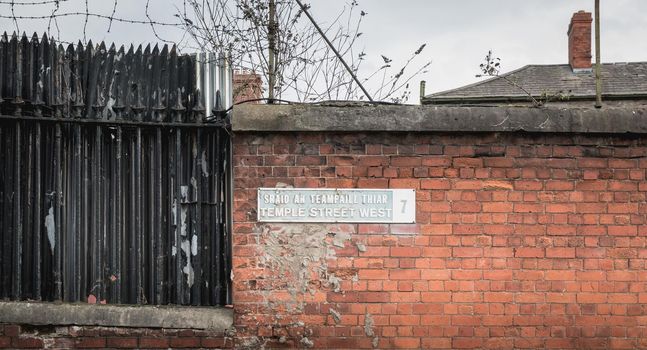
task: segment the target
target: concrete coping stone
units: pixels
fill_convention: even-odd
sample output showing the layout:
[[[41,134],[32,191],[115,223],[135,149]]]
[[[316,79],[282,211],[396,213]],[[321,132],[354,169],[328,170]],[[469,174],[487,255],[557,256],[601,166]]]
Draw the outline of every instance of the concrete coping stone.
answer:
[[[233,309],[220,307],[164,306],[102,305],[98,304],[64,303],[32,302],[0,302],[0,323],[5,323],[39,325],[68,325],[122,327],[165,328],[174,329],[195,329],[208,330],[217,333],[223,333],[233,325]]]
[[[365,104],[340,106],[299,104],[289,105],[260,105],[243,104],[234,107],[232,114],[232,131],[237,132],[317,132],[325,131],[338,132],[520,132],[547,133],[566,133],[647,134],[647,106],[623,107],[605,107],[598,109],[591,107],[563,107],[491,106],[451,106],[369,105]]]

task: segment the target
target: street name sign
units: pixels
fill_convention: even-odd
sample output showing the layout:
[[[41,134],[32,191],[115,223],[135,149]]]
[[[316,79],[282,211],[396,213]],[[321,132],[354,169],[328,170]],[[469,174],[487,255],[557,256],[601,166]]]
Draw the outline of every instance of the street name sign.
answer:
[[[415,190],[409,189],[324,189],[302,188],[258,188],[258,197],[257,218],[259,222],[348,223],[415,223]]]

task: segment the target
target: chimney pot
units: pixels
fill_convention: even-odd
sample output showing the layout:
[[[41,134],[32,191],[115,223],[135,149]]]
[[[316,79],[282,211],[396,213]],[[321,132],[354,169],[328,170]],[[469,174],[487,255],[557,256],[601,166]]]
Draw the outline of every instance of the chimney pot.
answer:
[[[573,14],[567,34],[568,34],[569,41],[568,46],[569,63],[574,73],[583,72],[592,72],[592,65],[591,61],[592,57],[591,51],[592,43],[591,37],[592,31],[591,27],[592,21],[592,13],[581,10]]]

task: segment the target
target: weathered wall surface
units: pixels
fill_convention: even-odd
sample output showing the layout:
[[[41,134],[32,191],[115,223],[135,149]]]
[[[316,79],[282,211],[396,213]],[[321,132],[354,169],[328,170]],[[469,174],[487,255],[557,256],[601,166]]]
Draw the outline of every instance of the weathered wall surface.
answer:
[[[60,326],[0,325],[0,348],[16,349],[21,348],[50,349],[95,349],[116,348],[149,349],[172,348],[215,348],[230,349],[233,344],[233,339],[228,335],[224,335],[220,332],[213,332],[201,330],[183,329],[133,328],[116,327]]]
[[[502,133],[372,132],[279,132],[247,131],[234,133],[234,229],[233,258],[235,323],[239,348],[278,347],[349,348],[552,348],[615,349],[647,348],[646,286],[647,230],[647,138],[643,136],[506,132]],[[412,225],[358,224],[266,224],[256,222],[256,188],[276,186],[324,188],[412,188],[417,190],[417,223]]]

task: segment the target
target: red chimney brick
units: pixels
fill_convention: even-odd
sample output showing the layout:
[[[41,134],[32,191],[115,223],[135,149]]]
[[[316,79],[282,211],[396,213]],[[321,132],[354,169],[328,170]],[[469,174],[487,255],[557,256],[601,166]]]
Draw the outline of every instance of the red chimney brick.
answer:
[[[592,16],[590,12],[580,11],[573,14],[568,30],[569,44],[569,64],[574,72],[591,71],[592,67],[591,60],[592,56],[591,51],[591,37],[592,31],[591,27],[592,21]]]
[[[258,99],[262,99],[262,80],[260,75],[252,71],[241,70],[237,71],[234,71],[233,80],[233,96],[234,104],[245,101],[249,101],[252,103],[259,103]]]

